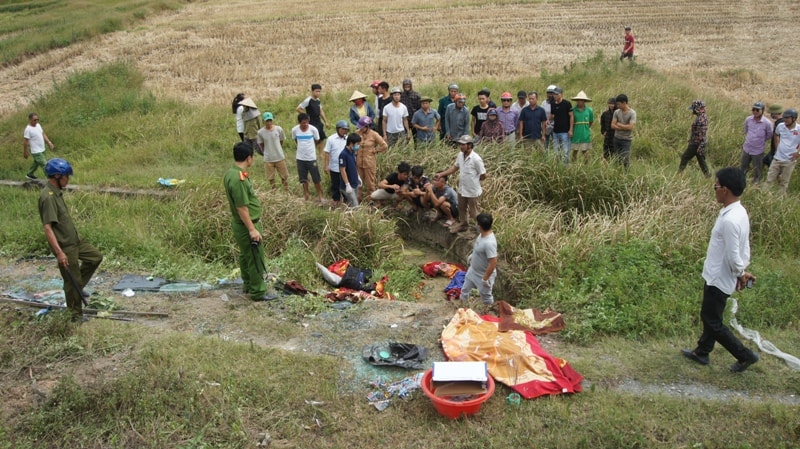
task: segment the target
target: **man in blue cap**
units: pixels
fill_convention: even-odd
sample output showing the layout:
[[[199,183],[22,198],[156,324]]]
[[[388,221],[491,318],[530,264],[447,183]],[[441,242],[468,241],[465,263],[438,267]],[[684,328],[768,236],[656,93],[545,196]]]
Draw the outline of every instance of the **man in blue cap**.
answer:
[[[72,313],[72,321],[82,320],[82,304],[87,295],[83,290],[104,258],[98,250],[79,236],[63,198],[63,192],[74,172],[69,162],[60,158],[52,158],[45,164],[47,182],[41,192],[38,203],[38,207],[46,238],[51,249],[56,258],[63,281],[63,287],[68,310]]]

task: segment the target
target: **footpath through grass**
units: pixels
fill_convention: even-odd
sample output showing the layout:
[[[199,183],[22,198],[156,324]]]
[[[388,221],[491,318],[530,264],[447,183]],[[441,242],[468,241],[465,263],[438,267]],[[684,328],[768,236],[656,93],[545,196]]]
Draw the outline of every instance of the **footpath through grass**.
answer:
[[[499,147],[478,147],[489,171],[481,206],[494,214],[504,267],[500,280],[509,300],[523,307],[552,308],[564,314],[569,325],[561,335],[563,355],[592,382],[593,388],[576,396],[528,401],[518,408],[507,407],[499,395],[473,420],[445,424],[422,399],[377,415],[359,394],[338,392],[337,373],[346,368],[340,361],[102,322],[77,329],[4,311],[3,337],[8,342],[0,358],[2,372],[20,377],[27,367],[48,360],[65,368],[65,375],[46,407],[26,409],[0,428],[0,439],[15,442],[7,447],[68,446],[157,447],[244,447],[260,431],[311,447],[374,447],[397,442],[395,429],[417,429],[402,447],[791,447],[799,445],[800,427],[792,406],[772,403],[690,401],[671,397],[625,395],[611,388],[618,378],[652,382],[700,383],[755,394],[800,394],[798,376],[776,360],[765,360],[743,376],[732,376],[719,367],[701,371],[679,359],[678,348],[692,345],[699,331],[700,272],[710,229],[717,212],[709,182],[693,169],[676,177],[677,160],[692,118],[673,114],[702,94],[638,65],[623,65],[599,55],[560,73],[542,75],[572,91],[583,89],[600,99],[626,91],[639,115],[631,172],[598,160],[565,167],[543,155]],[[236,137],[230,108],[190,108],[180,102],[156,97],[142,87],[142,76],[131,66],[115,63],[96,72],[75,75],[33,106],[60,156],[74,163],[76,184],[152,187],[159,176],[187,179],[174,199],[126,198],[90,193],[71,193],[67,199],[81,234],[107,254],[104,268],[199,280],[225,277],[235,267],[235,250],[229,235],[229,213],[220,182]],[[265,206],[269,268],[312,288],[323,285],[312,265],[342,257],[390,276],[390,290],[409,301],[419,288],[420,268],[405,265],[392,221],[379,214],[330,212],[302,200],[296,179],[291,177],[290,194],[268,190],[259,166],[253,176]],[[752,218],[753,272],[760,278],[755,288],[741,295],[740,321],[760,331],[785,351],[798,347],[799,240],[785,237],[800,220],[796,181],[787,196],[750,188],[742,199]],[[3,188],[4,225],[0,231],[0,254],[10,258],[48,253],[35,208],[38,192]],[[733,164],[738,158],[739,125],[746,115],[723,98],[703,94],[711,112],[713,141],[708,154],[713,168]],[[0,121],[0,154],[7,163],[0,167],[0,178],[18,179],[28,163],[20,157],[20,136],[27,111],[20,111]],[[426,150],[406,148],[380,157],[379,175],[386,175],[401,159],[423,165],[429,174],[451,165],[456,151],[439,145]],[[117,375],[88,382],[70,375],[70,370],[97,356],[125,353],[125,368]],[[287,132],[293,126],[298,98],[282,98],[260,108],[272,111]],[[331,122],[346,116],[348,93],[336,92],[322,97]],[[488,82],[494,92],[545,85],[539,78],[513,81],[515,89]],[[298,314],[315,313],[320,303],[296,304]],[[336,405],[319,411],[303,400],[323,400]],[[287,159],[293,168],[294,144],[287,141]],[[422,92],[436,97],[438,87],[418,86]],[[289,366],[296,366],[301,378],[285,375]]]

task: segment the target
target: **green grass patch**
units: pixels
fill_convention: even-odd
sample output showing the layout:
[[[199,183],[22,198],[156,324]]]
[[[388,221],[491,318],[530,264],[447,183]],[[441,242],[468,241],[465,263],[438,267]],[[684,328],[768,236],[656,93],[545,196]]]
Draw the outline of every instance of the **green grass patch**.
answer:
[[[15,64],[27,57],[39,54],[53,49],[66,47],[74,43],[86,40],[99,35],[121,30],[136,24],[151,15],[178,9],[186,2],[182,0],[145,0],[134,2],[115,0],[89,1],[72,2],[61,0],[53,0],[44,2],[14,1],[0,3],[0,35],[4,41],[0,49],[0,64],[4,65]]]

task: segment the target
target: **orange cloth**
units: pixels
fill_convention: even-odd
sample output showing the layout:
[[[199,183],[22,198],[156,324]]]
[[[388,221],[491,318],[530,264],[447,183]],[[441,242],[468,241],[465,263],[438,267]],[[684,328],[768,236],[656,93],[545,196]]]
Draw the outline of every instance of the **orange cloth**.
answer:
[[[506,332],[499,332],[499,318],[491,316],[479,316],[473,310],[460,308],[443,331],[441,339],[444,352],[450,361],[483,361],[487,362],[489,372],[494,379],[510,387],[527,399],[549,394],[573,393],[581,391],[582,376],[575,372],[566,361],[552,356],[542,349],[535,337],[530,331],[513,330]]]

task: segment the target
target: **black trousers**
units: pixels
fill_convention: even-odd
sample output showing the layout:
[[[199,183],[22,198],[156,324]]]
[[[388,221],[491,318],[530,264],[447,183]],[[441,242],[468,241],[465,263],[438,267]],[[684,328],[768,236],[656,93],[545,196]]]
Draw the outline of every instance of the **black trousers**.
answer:
[[[704,284],[702,305],[700,314],[703,325],[703,332],[697,343],[697,348],[695,352],[699,355],[708,355],[713,349],[716,342],[721,345],[739,361],[751,360],[753,356],[752,351],[744,346],[741,342],[723,322],[723,313],[726,306],[728,295],[715,287]]]

